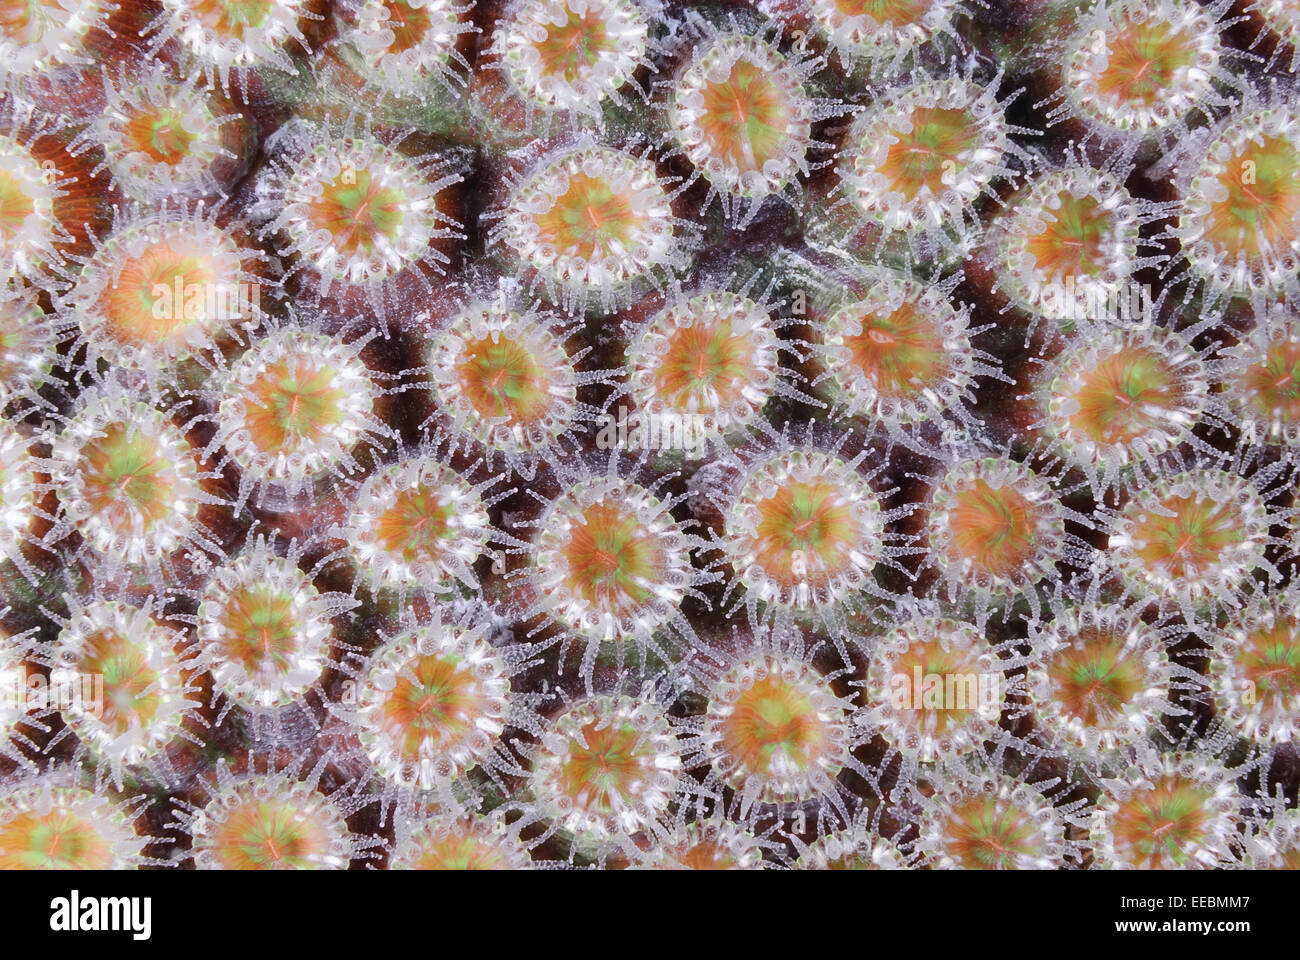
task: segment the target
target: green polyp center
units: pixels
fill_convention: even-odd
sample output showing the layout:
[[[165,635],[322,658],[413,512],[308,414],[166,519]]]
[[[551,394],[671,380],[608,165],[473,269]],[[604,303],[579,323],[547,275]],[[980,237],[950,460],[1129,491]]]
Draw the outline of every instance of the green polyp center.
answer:
[[[806,770],[827,753],[830,745],[829,733],[806,692],[778,676],[769,675],[760,679],[740,694],[731,713],[722,723],[723,743],[728,754],[747,768],[762,774],[778,774]]]
[[[1204,837],[1207,820],[1207,806],[1211,798],[1210,791],[1176,780],[1167,778],[1154,788],[1140,792],[1121,807],[1114,817],[1114,831],[1118,846],[1121,840],[1139,863],[1148,862],[1152,867],[1184,865],[1190,859],[1195,847]]]
[[[751,62],[740,60],[733,65],[727,80],[720,82],[708,82],[701,92],[704,104],[698,123],[714,153],[742,171],[760,171],[767,161],[780,158],[792,112],[787,95],[770,74]]]
[[[608,724],[598,729],[598,721],[590,721],[581,730],[584,748],[576,737],[571,739],[567,758],[562,764],[560,789],[576,799],[586,796],[585,809],[606,815],[615,809],[616,802],[625,803],[632,798],[633,786],[645,776],[647,761],[652,760],[652,753],[643,743],[639,730],[631,724]]]
[[[283,675],[288,672],[291,660],[299,650],[298,638],[302,625],[294,610],[293,597],[263,583],[239,587],[229,595],[223,617],[223,653],[226,658],[239,664],[247,675]]]
[[[465,344],[466,361],[462,363],[458,371],[460,386],[478,414],[487,418],[506,418],[509,424],[527,424],[541,417],[550,405],[547,390],[549,382],[539,364],[524,344],[503,338],[494,342],[491,337]]]
[[[843,568],[850,552],[856,547],[855,526],[850,502],[833,482],[786,480],[772,496],[759,503],[760,518],[754,538],[757,563],[768,576],[786,585],[803,582],[814,569],[823,569],[833,574]]]
[[[861,333],[843,338],[851,353],[851,362],[878,392],[889,397],[907,397],[935,387],[944,368],[945,356],[942,332],[930,318],[922,314],[913,303],[905,303],[887,315],[860,307],[852,308],[861,324]]]
[[[568,17],[563,24],[546,24],[547,38],[533,45],[539,54],[542,72],[547,76],[560,77],[571,84],[586,74],[602,54],[611,53],[617,49],[616,41],[610,36],[599,10],[590,8],[581,16],[566,8]]]
[[[944,822],[945,833],[943,843],[945,851],[965,869],[1016,869],[1023,858],[1035,856],[1039,851],[1034,820],[1027,812],[1004,801],[990,798],[963,803],[952,810]]]
[[[1084,635],[1086,641],[1082,649],[1072,646],[1056,653],[1048,667],[1048,673],[1054,682],[1053,699],[1061,704],[1067,715],[1079,718],[1090,727],[1103,726],[1122,716],[1125,706],[1133,701],[1145,684],[1140,660],[1125,653],[1123,638],[1089,629]]]
[[[569,187],[564,195],[557,198],[552,210],[536,216],[540,238],[553,244],[559,253],[591,260],[603,258],[616,248],[629,249],[645,216],[636,211],[626,191],[616,193],[606,178],[575,173],[570,176]]]
[[[1229,547],[1244,541],[1244,519],[1231,503],[1219,503],[1207,498],[1197,499],[1192,496],[1166,496],[1159,501],[1164,511],[1168,511],[1172,516],[1146,510],[1146,518],[1137,524],[1133,539],[1140,544],[1138,555],[1148,565],[1159,568],[1171,579],[1202,576],[1218,562]]]
[[[1041,216],[1046,225],[1043,233],[1027,238],[1026,247],[1035,260],[1038,271],[1047,278],[1075,276],[1095,277],[1104,270],[1104,241],[1110,219],[1106,210],[1092,196],[1076,197],[1067,192],[1059,193],[1060,207],[1054,210],[1043,209]]]
[[[319,442],[330,428],[343,422],[345,394],[336,384],[337,372],[332,366],[318,366],[305,358],[270,365],[249,388],[254,400],[248,407],[246,415],[250,434],[260,450],[270,453],[287,448]]]
[[[308,220],[315,229],[324,229],[331,234],[335,246],[343,256],[368,255],[384,249],[397,239],[405,218],[405,197],[401,190],[386,184],[367,170],[346,169],[338,178],[326,184],[320,196],[308,203]]]
[[[249,798],[241,801],[228,815],[215,838],[214,847],[223,869],[312,869],[318,865],[315,858],[327,852],[329,845],[327,831],[316,821],[303,816],[288,803],[274,799],[256,800]]]
[[[941,179],[946,170],[958,170],[967,162],[963,158],[978,145],[979,133],[966,110],[951,108],[916,108],[911,115],[912,132],[906,134],[890,131],[898,140],[890,147],[880,171],[890,180],[890,188],[902,193],[909,202],[926,189],[934,196],[941,196],[947,188]]]
[[[77,667],[82,676],[102,675],[105,694],[102,721],[114,735],[121,735],[132,729],[146,728],[154,721],[163,700],[157,685],[161,674],[150,664],[147,650],[116,631],[101,631],[87,640],[87,648],[92,652],[78,663]]]
[[[565,552],[569,588],[604,612],[621,614],[647,601],[652,595],[660,553],[652,539],[644,535],[641,525],[634,514],[607,503],[598,503],[588,508],[573,526]]]
[[[1178,70],[1191,66],[1195,58],[1195,49],[1185,34],[1164,23],[1152,22],[1138,26],[1126,20],[1122,30],[1107,32],[1108,64],[1098,79],[1098,90],[1104,96],[1118,100],[1151,105],[1159,100]]]
[[[192,0],[190,5],[205,26],[215,31],[242,40],[247,29],[261,27],[274,9],[275,0]]]
[[[1251,403],[1256,414],[1268,419],[1275,418],[1286,426],[1300,423],[1300,343],[1285,343],[1272,346],[1267,352],[1264,362],[1250,367],[1245,375],[1245,384],[1251,395]]]
[[[1205,233],[1206,239],[1231,253],[1244,252],[1248,258],[1258,257],[1263,251],[1287,246],[1297,239],[1295,217],[1300,210],[1300,151],[1294,143],[1283,137],[1261,136],[1228,162],[1218,181],[1228,192],[1227,198],[1212,205]]]
[[[151,113],[142,113],[129,120],[126,129],[126,139],[133,149],[142,152],[155,162],[173,165],[184,159],[197,136],[186,130],[186,116],[179,111],[168,107],[162,107]]]
[[[125,533],[138,526],[147,530],[164,518],[171,509],[171,497],[176,485],[175,472],[156,440],[121,423],[105,426],[103,436],[90,441],[83,450],[81,476],[84,496],[89,507],[117,533]]]
[[[47,813],[23,812],[0,824],[0,869],[44,869],[61,870],[84,869],[107,869],[112,865],[113,857],[111,846],[99,833],[92,821],[66,810],[56,808]]]
[[[993,576],[1013,577],[1020,573],[1033,556],[1036,512],[1032,503],[1020,492],[1007,484],[995,489],[980,477],[971,486],[956,493],[948,520],[951,533],[949,552],[953,560],[969,560]]]
[[[1140,347],[1126,347],[1097,359],[1095,367],[1084,374],[1073,397],[1079,406],[1078,411],[1068,417],[1069,425],[1096,443],[1121,444],[1130,442],[1161,423],[1161,415],[1180,399],[1177,378],[1165,359],[1153,351]]]
[[[732,322],[728,319],[711,324],[698,319],[694,326],[675,329],[669,336],[668,349],[663,356],[656,371],[656,389],[668,404],[683,409],[692,396],[702,400],[715,396],[704,407],[724,407],[739,398],[744,385],[750,351],[747,336],[733,334]]]
[[[375,536],[385,551],[398,556],[407,563],[439,555],[438,543],[454,535],[449,523],[456,511],[452,504],[440,502],[435,490],[428,487],[419,487],[402,489],[395,498],[393,505],[386,509],[374,523]]]
[[[1300,644],[1294,624],[1285,619],[1281,619],[1270,628],[1257,630],[1248,637],[1248,642],[1236,656],[1236,663],[1241,667],[1246,679],[1253,683],[1255,692],[1261,698],[1269,698],[1281,702],[1289,702],[1300,696]]]

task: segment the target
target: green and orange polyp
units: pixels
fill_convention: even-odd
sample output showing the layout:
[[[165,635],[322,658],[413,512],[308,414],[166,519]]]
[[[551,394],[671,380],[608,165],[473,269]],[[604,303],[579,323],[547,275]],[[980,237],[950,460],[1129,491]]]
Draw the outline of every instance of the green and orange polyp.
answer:
[[[952,790],[941,795],[942,804],[930,803],[922,819],[918,848],[924,863],[942,869],[1047,869],[1059,867],[1064,847],[1065,823],[1033,789],[1021,784],[1001,784],[995,793],[984,790]]]
[[[104,797],[73,787],[47,787],[21,786],[0,796],[0,869],[38,870],[95,870],[126,869],[136,866],[145,841],[137,836],[129,818]]]
[[[712,686],[701,742],[702,753],[712,761],[715,772],[751,800],[770,802],[806,800],[824,793],[846,763],[850,734],[847,710],[828,684],[810,665],[792,657],[770,654],[742,660]]]
[[[587,480],[571,488],[553,503],[540,522],[531,572],[539,599],[556,619],[581,634],[608,640],[622,633],[646,636],[673,616],[692,579],[688,542],[664,504],[637,485],[617,479]]]
[[[1056,561],[1061,557],[1065,533],[1064,512],[1048,484],[1029,468],[1003,457],[961,462],[946,475],[932,495],[928,528],[931,556],[950,583],[994,593],[1016,593],[1054,575]]]
[[[189,826],[195,863],[198,869],[257,870],[345,869],[349,862],[351,840],[344,817],[323,795],[301,783],[287,783],[271,778],[251,777],[221,788],[196,814]]]
[[[812,108],[797,70],[773,45],[753,36],[722,34],[695,54],[678,77],[668,110],[670,124],[691,162],[719,191],[760,198],[782,188],[806,168],[805,156],[811,144]]]
[[[1128,585],[1181,604],[1214,603],[1239,592],[1246,581],[1263,563],[1269,523],[1267,510],[1261,495],[1247,480],[1213,468],[1170,476],[1139,490],[1117,515],[1109,541],[1111,561]]]
[[[1284,743],[1300,740],[1300,725],[1296,722],[1300,707],[1300,622],[1297,618],[1295,590],[1255,601],[1239,612],[1233,612],[1229,624],[1214,637],[1209,669],[1210,680],[1218,713],[1244,735],[1260,740]]]
[[[822,451],[795,451],[776,455],[757,465],[745,479],[724,519],[726,553],[741,582],[762,602],[802,609],[837,603],[862,590],[880,556],[883,523],[879,500],[866,481],[852,466]]]

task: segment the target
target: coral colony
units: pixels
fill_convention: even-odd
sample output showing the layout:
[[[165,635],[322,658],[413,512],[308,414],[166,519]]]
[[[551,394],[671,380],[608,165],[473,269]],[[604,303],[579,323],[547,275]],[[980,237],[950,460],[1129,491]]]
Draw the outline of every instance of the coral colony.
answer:
[[[1300,3],[1271,0],[0,0],[0,866],[11,869],[762,869],[1296,868],[1300,815]]]

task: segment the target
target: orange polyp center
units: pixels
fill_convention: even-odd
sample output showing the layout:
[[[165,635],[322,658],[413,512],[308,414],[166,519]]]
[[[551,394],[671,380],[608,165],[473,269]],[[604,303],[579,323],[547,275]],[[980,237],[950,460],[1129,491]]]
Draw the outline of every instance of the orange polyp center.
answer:
[[[1055,210],[1044,210],[1045,231],[1026,239],[1026,248],[1034,258],[1038,269],[1047,277],[1066,276],[1093,276],[1100,272],[1104,249],[1105,232],[1110,216],[1095,199],[1088,196],[1077,198],[1066,192],[1059,193],[1060,207]]]
[[[290,660],[298,651],[299,620],[293,613],[293,598],[264,585],[252,585],[239,588],[231,593],[223,613],[223,656],[241,666],[249,677],[283,676],[288,672]]]
[[[263,24],[274,8],[274,0],[191,0],[189,5],[205,26],[217,33],[242,40],[247,29],[258,27]]]
[[[786,94],[759,65],[740,59],[732,67],[725,82],[708,82],[701,92],[703,99],[702,115],[698,123],[713,153],[743,171],[761,171],[767,161],[779,158],[792,113]]]
[[[948,812],[943,822],[943,849],[965,869],[1015,869],[1019,858],[1035,855],[1039,848],[1036,823],[1029,813],[1005,801],[1000,802],[991,798],[972,800],[958,805]]]
[[[111,336],[119,342],[137,346],[146,346],[166,342],[185,329],[208,320],[209,291],[218,280],[211,256],[183,251],[168,241],[154,244],[123,264],[115,285],[107,287],[101,295],[101,304]],[[166,288],[163,304],[170,304],[170,309],[156,309],[161,297],[155,294],[155,286]],[[178,300],[175,296],[178,280],[182,296]]]
[[[46,813],[24,812],[0,824],[0,869],[72,869],[105,870],[112,868],[114,859],[112,846],[98,831],[93,822],[69,811],[56,808]]]
[[[606,179],[575,172],[570,177],[568,190],[556,200],[551,210],[536,216],[540,242],[552,244],[560,253],[589,260],[602,259],[615,249],[629,247],[636,229],[647,219],[634,208],[631,198],[624,192],[615,193]]]
[[[956,493],[949,517],[951,536],[949,552],[953,560],[960,561],[968,559],[994,576],[1011,577],[1022,571],[1034,552],[1035,509],[1023,494],[1009,486],[994,489],[981,477],[969,488]]]
[[[1125,638],[1109,631],[1089,628],[1081,632],[1084,644],[1063,649],[1054,654],[1048,668],[1048,674],[1055,682],[1053,699],[1061,703],[1067,716],[1079,719],[1089,727],[1105,726],[1123,715],[1125,709],[1141,691],[1146,682],[1141,661],[1125,650]]]
[[[296,869],[309,868],[315,865],[311,857],[321,855],[329,850],[329,842],[326,830],[311,818],[302,816],[287,803],[275,799],[259,800],[244,797],[229,811],[214,839],[215,852],[223,868],[235,870],[264,869]]]
[[[1187,36],[1164,23],[1153,23],[1139,26],[1126,21],[1123,29],[1107,34],[1108,64],[1097,80],[1098,91],[1105,97],[1150,106],[1158,102],[1179,69],[1190,66],[1194,62],[1195,51]]]
[[[892,132],[897,140],[888,150],[880,171],[889,178],[891,189],[901,192],[909,202],[926,189],[934,196],[941,196],[947,188],[942,180],[945,170],[964,164],[963,156],[978,144],[979,134],[966,111],[954,108],[926,107],[913,110],[910,119],[912,130],[908,133]]]
[[[418,47],[434,24],[427,7],[413,7],[403,0],[385,0],[387,15],[386,26],[394,33],[394,39],[387,49],[387,53],[398,54]]]
[[[759,506],[761,517],[755,533],[757,562],[767,576],[787,586],[803,582],[812,571],[815,559],[822,569],[833,572],[843,568],[854,545],[855,526],[850,503],[832,483],[789,480]]]
[[[896,28],[916,23],[923,17],[929,5],[929,0],[835,0],[835,7],[847,17],[868,16],[880,24],[891,22]]]
[[[979,706],[978,689],[969,689],[963,678],[983,676],[983,670],[977,653],[971,649],[944,649],[936,637],[917,638],[895,661],[887,695],[894,696],[894,683],[899,684],[899,690],[908,692],[910,709],[899,713],[912,726],[930,736],[942,736],[966,723]],[[947,695],[950,686],[953,693],[953,702],[948,702]],[[921,685],[917,686],[917,667],[920,673]],[[951,685],[949,677],[959,681]]]
[[[386,552],[399,556],[406,562],[413,562],[420,559],[437,557],[440,553],[439,542],[450,534],[449,523],[455,509],[452,505],[440,503],[434,493],[426,487],[402,489],[397,495],[393,503],[377,520],[374,527],[376,538]]]
[[[1263,135],[1247,146],[1242,153],[1227,162],[1218,182],[1227,190],[1227,198],[1212,205],[1205,234],[1208,240],[1233,253],[1244,252],[1248,258],[1258,257],[1263,251],[1287,247],[1297,240],[1296,216],[1300,211],[1300,184],[1296,181],[1300,168],[1300,151],[1289,139]]]
[[[910,396],[927,387],[933,387],[943,371],[945,351],[941,332],[932,321],[918,310],[915,304],[905,303],[886,316],[865,312],[860,318],[862,333],[843,338],[851,353],[851,361],[881,394],[893,397]]]
[[[503,850],[496,845],[493,838],[476,835],[450,834],[426,839],[421,840],[419,856],[415,863],[416,869],[431,870],[500,870],[509,868],[509,862]]]
[[[711,391],[717,395],[716,407],[726,407],[740,398],[751,353],[748,337],[734,334],[730,319],[710,324],[698,322],[691,327],[679,328],[670,333],[668,347],[656,371],[656,389],[667,403],[678,408],[685,407],[690,398]]]
[[[565,552],[569,589],[604,612],[619,615],[638,607],[650,598],[655,572],[662,555],[652,539],[644,535],[635,516],[609,504],[600,503],[587,508],[580,521],[573,525]]]
[[[471,671],[457,668],[461,658],[454,655],[444,654],[435,656],[423,656],[399,673],[392,691],[386,698],[382,709],[384,730],[407,760],[418,760],[465,737],[474,727],[475,718],[484,714],[489,707],[489,701]]]
[[[587,810],[605,814],[612,812],[618,803],[624,803],[631,799],[637,784],[650,774],[646,765],[652,758],[651,751],[643,744],[641,735],[637,728],[631,725],[601,724],[594,720],[581,727],[581,739],[574,737],[560,773],[560,788]]]
[[[270,452],[319,442],[331,428],[342,422],[344,415],[344,393],[335,383],[337,370],[328,366],[318,367],[307,358],[295,358],[270,365],[248,389],[255,401],[247,405],[246,420],[250,435],[261,450]]]
[[[1210,792],[1200,787],[1167,777],[1153,788],[1140,791],[1120,807],[1115,816],[1113,829],[1117,846],[1123,846],[1127,859],[1156,869],[1183,866],[1189,861],[1192,850],[1204,839],[1208,824],[1207,805],[1211,798]]]
[[[805,693],[779,676],[767,675],[740,694],[733,710],[722,722],[722,738],[727,753],[746,768],[764,774],[780,774],[809,769],[830,752],[830,732]]]
[[[1268,418],[1275,417],[1287,426],[1300,423],[1300,344],[1289,342],[1272,346],[1268,351],[1263,361],[1250,367],[1245,374],[1245,385],[1252,395],[1250,401],[1256,413]]]
[[[549,408],[549,381],[543,369],[524,345],[504,339],[483,338],[466,344],[464,360],[457,371],[460,386],[478,414],[484,417],[496,418],[505,417],[510,425],[526,425],[540,419]]]
[[[1170,516],[1150,512],[1137,525],[1132,539],[1141,544],[1137,552],[1143,562],[1160,569],[1172,579],[1201,575],[1220,560],[1225,550],[1243,540],[1242,519],[1232,504],[1191,497],[1171,496],[1161,500],[1162,507],[1174,515]]]
[[[101,630],[86,638],[87,654],[77,662],[76,668],[81,676],[103,676],[105,694],[101,721],[115,737],[133,730],[148,728],[154,721],[162,704],[162,698],[157,687],[160,677],[159,671],[149,664],[146,648],[115,631]]]
[[[174,110],[163,108],[151,113],[141,112],[130,118],[125,128],[125,138],[132,148],[143,153],[154,162],[174,165],[184,158],[196,136],[185,129],[183,116]]]
[[[325,186],[320,195],[307,203],[307,219],[313,228],[326,230],[332,236],[333,244],[343,256],[369,255],[378,251],[395,238],[405,218],[404,194],[366,170],[346,170]]]
[[[0,170],[0,240],[7,245],[13,244],[21,232],[28,218],[36,213],[35,201],[23,189],[24,180],[10,171]]]
[[[595,64],[601,54],[616,51],[617,44],[607,31],[605,22],[598,10],[590,9],[580,15],[566,8],[567,20],[562,24],[548,24],[546,40],[533,44],[539,55],[542,71],[546,76],[561,77],[571,84],[578,79],[586,69]]]
[[[1168,410],[1181,399],[1177,378],[1164,359],[1153,351],[1140,347],[1126,347],[1097,360],[1096,367],[1082,378],[1082,384],[1073,395],[1080,409],[1068,418],[1070,426],[1096,442],[1110,444],[1123,444],[1133,440],[1160,423],[1159,412]]]

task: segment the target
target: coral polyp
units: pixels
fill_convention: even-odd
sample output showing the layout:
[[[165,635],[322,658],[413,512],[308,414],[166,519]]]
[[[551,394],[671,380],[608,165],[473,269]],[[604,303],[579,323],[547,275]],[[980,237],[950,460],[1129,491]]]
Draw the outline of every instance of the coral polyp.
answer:
[[[662,832],[669,804],[678,791],[683,752],[675,731],[656,702],[621,696],[599,696],[571,703],[548,726],[532,760],[530,785],[540,813],[583,842],[601,844],[618,843],[639,836],[652,837]]]
[[[55,352],[58,339],[54,323],[42,308],[33,291],[16,290],[0,294],[0,405],[24,399],[30,400],[44,383],[55,361]]]
[[[1232,613],[1226,627],[1213,635],[1210,649],[1209,675],[1216,708],[1220,716],[1242,735],[1263,741],[1292,742],[1300,738],[1297,716],[1300,712],[1300,620],[1297,615],[1295,590],[1287,590],[1271,598],[1254,600],[1245,609]]]
[[[1068,43],[1061,68],[1067,109],[1110,132],[1143,136],[1159,133],[1183,120],[1191,111],[1220,101],[1213,88],[1222,55],[1217,19],[1226,5],[1205,6],[1184,0],[1158,0],[1154,2],[1110,2],[1097,4],[1089,16],[1082,17]]]
[[[674,215],[667,181],[661,179],[651,157],[601,146],[579,145],[548,152],[511,190],[491,235],[513,252],[522,267],[534,275],[529,287],[543,289],[550,301],[579,310],[598,305],[605,310],[630,299],[636,291],[663,287],[685,263],[696,228]]]
[[[278,777],[252,776],[223,785],[205,805],[195,811],[186,826],[192,838],[193,857],[196,869],[251,870],[347,869],[354,847],[342,812],[323,794],[306,783],[287,781]]]
[[[867,588],[873,570],[883,555],[884,512],[875,491],[854,464],[818,450],[798,450],[778,454],[751,466],[724,515],[724,546],[727,558],[746,589],[759,602],[787,608],[811,609],[838,603]]]
[[[810,0],[808,6],[814,24],[839,53],[842,60],[849,66],[863,60],[875,69],[887,71],[898,70],[908,58],[916,55],[919,47],[944,34],[953,35],[952,19],[960,9],[960,0]]]
[[[66,323],[75,324],[89,351],[89,364],[105,361],[115,367],[139,369],[151,374],[245,334],[261,322],[266,256],[236,230],[225,229],[199,209],[193,212],[183,209],[138,214],[122,221],[74,276],[75,286],[59,299],[58,308]]]
[[[144,202],[184,197],[206,197],[223,195],[243,173],[255,136],[248,117],[235,111],[217,92],[174,80],[163,67],[129,79],[124,72],[105,80],[106,109],[88,131],[92,140],[104,146],[107,165],[115,183],[134,199]]]
[[[142,851],[149,839],[136,834],[133,812],[103,795],[62,781],[53,783],[41,781],[21,781],[0,792],[0,870],[109,870],[136,869],[146,861]]]
[[[710,290],[677,300],[655,315],[632,339],[627,356],[630,396],[643,417],[699,417],[699,426],[707,436],[722,437],[748,426],[778,389],[780,345],[771,316],[765,307],[740,294],[724,290]]]
[[[997,96],[996,84],[984,86],[961,74],[931,78],[923,73],[898,86],[857,114],[848,130],[837,165],[841,194],[859,215],[889,231],[916,231],[963,239],[975,233],[979,222],[970,216],[970,207],[1000,178],[1011,174],[1010,156],[1020,150],[1009,137],[1012,131]]]
[[[1237,605],[1236,598],[1249,590],[1252,575],[1269,571],[1264,552],[1268,542],[1269,513],[1259,490],[1247,479],[1219,469],[1209,468],[1173,474],[1137,490],[1112,521],[1107,557],[1130,590],[1190,609],[1214,604]]]
[[[804,80],[816,65],[788,60],[774,44],[748,34],[722,33],[699,45],[672,84],[672,95],[667,109],[669,125],[687,158],[719,193],[759,200],[780,190],[809,168],[807,153],[813,145],[812,123],[819,118],[817,107],[805,92]]]
[[[517,832],[498,817],[471,816],[458,818],[442,814],[433,814],[399,825],[399,839],[389,862],[389,869],[436,870],[506,870],[529,869],[532,863],[528,848],[520,839]]]
[[[175,626],[157,620],[158,611],[150,605],[141,608],[117,601],[100,601],[78,608],[60,635],[49,680],[54,687],[77,691],[63,717],[81,741],[115,763],[137,764],[147,761],[183,734],[186,721],[200,707],[186,670],[193,670],[186,641]]]
[[[447,242],[460,236],[446,191],[461,178],[439,154],[407,155],[399,143],[388,144],[363,133],[303,126],[285,141],[276,162],[259,186],[258,221],[264,221],[263,234],[281,239],[277,252],[297,264],[290,272],[321,297],[328,297],[337,284],[336,296],[357,288],[377,311],[401,278],[411,276],[423,291],[429,288],[427,275],[441,274],[448,259]]]
[[[713,683],[699,744],[700,757],[711,764],[713,773],[738,791],[744,808],[755,802],[769,803],[803,801],[834,793],[834,780],[848,762],[852,736],[848,702],[835,694],[828,681],[809,664],[794,656],[766,653],[742,659]]]
[[[1223,352],[1229,359],[1230,368],[1225,377],[1227,401],[1249,439],[1271,444],[1280,444],[1293,447],[1300,443],[1300,326],[1288,312],[1276,311],[1266,316],[1235,346]]]
[[[1068,818],[1032,785],[1000,777],[960,779],[926,800],[913,853],[925,864],[940,869],[1014,870],[1019,869],[1059,869],[1072,859],[1073,849],[1066,839]]]
[[[864,710],[858,721],[865,731],[880,735],[893,748],[927,763],[971,752],[996,736],[997,724],[1014,685],[1004,676],[998,653],[973,625],[945,618],[917,616],[892,630],[875,644],[863,685]]]
[[[177,549],[204,540],[198,517],[201,504],[219,502],[204,490],[196,452],[165,412],[111,390],[85,393],[79,410],[51,441],[50,475],[59,498],[60,518],[81,534],[91,549],[108,561],[132,564],[158,564]]]
[[[474,29],[468,16],[473,6],[450,0],[347,0],[335,6],[346,25],[340,30],[341,38],[355,50],[364,64],[367,75],[378,79],[382,90],[401,96],[418,96],[432,80],[448,86],[462,81],[459,76],[467,64],[457,51],[457,44],[462,35]]]
[[[382,775],[402,786],[428,791],[461,775],[475,765],[491,761],[496,739],[504,729],[509,709],[509,669],[484,638],[484,627],[468,629],[435,623],[400,635],[387,643],[371,659],[358,698],[356,720],[364,750]]]
[[[355,473],[361,469],[355,455],[363,448],[380,446],[391,431],[375,416],[374,406],[380,390],[358,353],[360,346],[303,329],[284,327],[260,339],[235,361],[226,378],[219,403],[219,439],[243,473],[241,490],[250,490],[256,484],[268,484],[294,496],[326,478]]]
[[[1038,376],[1038,405],[1045,417],[1043,428],[1057,440],[1068,458],[1098,478],[1113,480],[1122,468],[1136,464],[1154,465],[1156,458],[1189,438],[1209,404],[1209,382],[1203,357],[1178,335],[1154,326],[1122,327],[1105,325],[1088,329],[1088,335],[1067,346]]]
[[[66,179],[55,162],[47,157],[38,159],[32,148],[33,137],[20,130],[10,131],[0,126],[0,242],[0,280],[8,281],[21,275],[39,282],[42,269],[61,260],[58,249],[61,244],[72,239],[60,220],[58,206],[60,198],[67,194]]]
[[[479,487],[470,484],[450,468],[432,459],[422,458],[396,463],[368,479],[359,491],[343,530],[363,577],[377,588],[424,589],[444,594],[452,591],[457,583],[477,586],[471,566],[484,551],[492,530]]]
[[[764,866],[763,847],[751,834],[734,822],[718,818],[693,821],[680,826],[665,835],[646,855],[644,865],[655,869],[668,870],[731,870],[760,869]]]
[[[291,555],[279,557],[261,539],[231,560],[215,568],[200,600],[197,617],[202,661],[212,672],[217,691],[250,710],[284,707],[298,700],[319,681],[330,660],[331,618],[349,608],[345,597],[319,592]]]
[[[508,461],[526,464],[590,415],[577,401],[578,387],[599,374],[581,375],[575,367],[581,356],[572,356],[565,350],[563,334],[555,330],[544,315],[526,309],[515,311],[497,303],[472,302],[459,312],[448,327],[430,340],[427,352],[427,368],[435,400],[457,429],[494,451],[501,451]]]
[[[1300,113],[1293,105],[1283,104],[1234,113],[1211,135],[1188,144],[1186,157],[1180,166],[1181,207],[1174,234],[1181,244],[1194,275],[1208,284],[1210,300],[1232,297],[1262,298],[1294,293],[1300,259]]]
[[[669,512],[670,506],[639,485],[614,477],[585,480],[568,489],[548,507],[538,524],[530,559],[530,576],[540,601],[549,614],[575,632],[596,640],[611,640],[624,635],[647,638],[669,621],[694,580],[689,557],[695,543]]]
[[[1193,751],[1156,756],[1140,755],[1120,779],[1108,781],[1106,794],[1100,799],[1090,835],[1095,867],[1135,869],[1219,869],[1239,863],[1239,826],[1244,819],[1242,798],[1238,795],[1232,772],[1216,760]]]
[[[625,101],[620,92],[632,79],[635,71],[647,60],[650,18],[640,4],[629,0],[520,0],[496,26],[489,51],[496,69],[502,73],[513,93],[533,110],[568,111],[596,118],[605,100]]]
[[[1182,712],[1172,704],[1178,688],[1188,686],[1184,673],[1171,661],[1164,628],[1143,622],[1140,607],[1086,604],[1067,608],[1051,622],[1032,630],[1034,657],[1025,680],[1037,724],[1054,744],[1082,751],[1091,756],[1137,744],[1154,732],[1164,717]]]
[[[1054,578],[1056,563],[1069,557],[1065,528],[1065,511],[1049,483],[1027,466],[1005,458],[964,459],[949,470],[931,494],[928,533],[930,556],[946,580],[949,594],[972,590],[991,595],[1013,595],[1029,591],[1042,580]]]
[[[827,370],[823,376],[833,384],[833,396],[849,413],[869,415],[891,426],[912,426],[957,410],[971,396],[975,374],[987,372],[987,364],[976,361],[968,333],[968,312],[955,306],[943,289],[902,275],[880,272],[862,289],[850,288],[822,325],[820,342],[814,346]]]
[[[71,3],[66,0],[12,0],[0,7],[0,89],[21,89],[40,76],[62,67],[83,65],[90,62],[84,43],[94,30],[103,30],[118,5],[110,0],[91,0]]]

